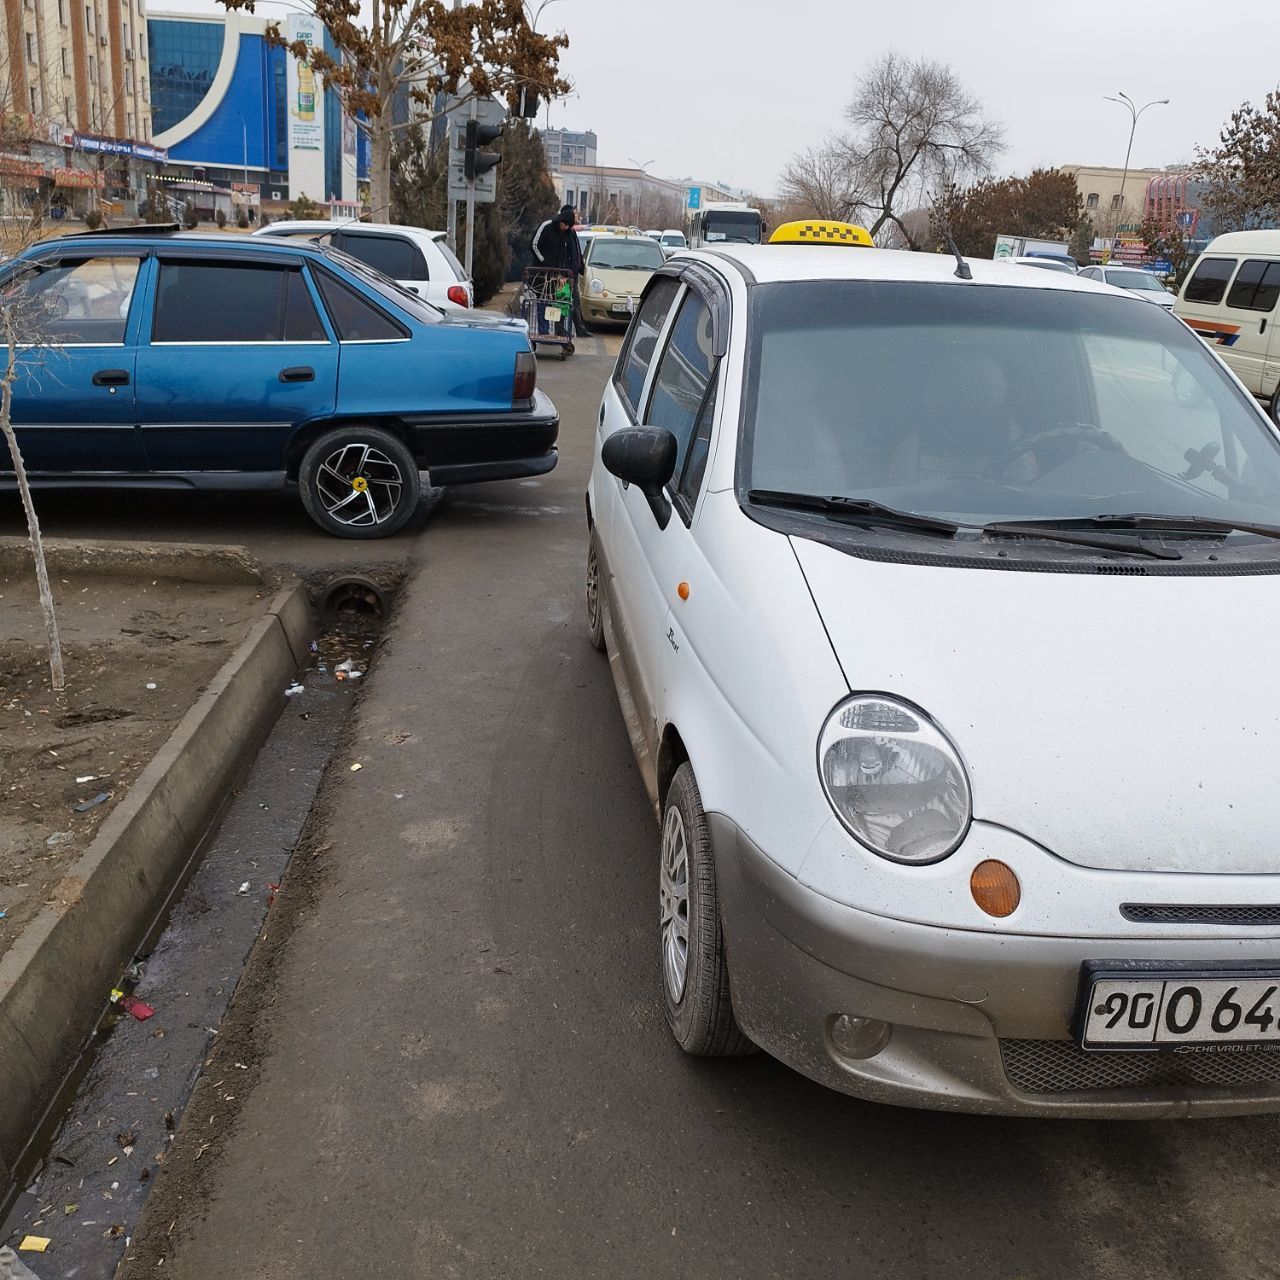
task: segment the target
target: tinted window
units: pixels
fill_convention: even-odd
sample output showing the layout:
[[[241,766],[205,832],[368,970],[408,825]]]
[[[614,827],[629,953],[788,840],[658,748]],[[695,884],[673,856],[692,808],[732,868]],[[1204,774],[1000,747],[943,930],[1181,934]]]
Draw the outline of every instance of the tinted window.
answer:
[[[325,341],[326,336],[299,270],[272,265],[247,265],[227,263],[161,262],[152,338],[159,343],[209,342]]]
[[[1280,263],[1261,260],[1247,260],[1240,267],[1227,297],[1227,306],[1264,312],[1272,311],[1280,294]]]
[[[674,434],[679,445],[674,474],[681,475],[695,427],[711,376],[713,363],[711,318],[708,308],[698,295],[690,291],[685,296],[657,370],[645,420],[645,425],[665,428]]]
[[[686,512],[691,512],[701,486],[709,454],[710,435],[715,411],[717,386],[714,380],[704,400],[694,437],[688,453],[683,474],[680,478],[678,492],[685,501]]]
[[[646,294],[619,358],[615,379],[618,390],[634,414],[638,414],[638,407],[648,369],[654,355],[658,339],[678,289],[678,283],[673,279],[662,277],[655,281]]]
[[[1224,295],[1227,283],[1233,274],[1236,264],[1234,259],[1213,258],[1200,260],[1185,288],[1184,297],[1185,302],[1211,305],[1219,303]]]
[[[396,280],[424,280],[429,278],[422,253],[408,240],[398,236],[343,233],[338,242],[341,248],[367,265]]]
[[[58,344],[91,343],[118,344],[124,341],[127,319],[140,265],[138,258],[128,257],[65,258],[24,269],[4,287],[5,298],[19,332],[18,341]]]
[[[382,312],[352,289],[324,271],[315,273],[320,291],[340,339],[344,341],[375,341],[400,339],[407,336],[401,328]]]

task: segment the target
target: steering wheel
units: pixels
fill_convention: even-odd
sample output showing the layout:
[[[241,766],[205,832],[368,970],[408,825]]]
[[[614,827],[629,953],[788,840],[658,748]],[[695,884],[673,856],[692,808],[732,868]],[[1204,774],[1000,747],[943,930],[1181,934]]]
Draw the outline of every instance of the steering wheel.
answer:
[[[1041,477],[1085,449],[1108,449],[1126,453],[1123,445],[1108,432],[1092,424],[1068,423],[1019,437],[993,459],[984,474],[987,479],[1003,481],[1015,461],[1029,453],[1036,454]],[[1047,448],[1051,458],[1057,454],[1057,460],[1047,467],[1040,465],[1039,451]]]

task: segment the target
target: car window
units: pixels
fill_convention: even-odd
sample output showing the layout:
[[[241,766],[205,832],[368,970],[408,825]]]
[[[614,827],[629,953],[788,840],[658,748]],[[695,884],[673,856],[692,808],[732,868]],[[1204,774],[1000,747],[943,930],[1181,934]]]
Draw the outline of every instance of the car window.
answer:
[[[1280,262],[1261,260],[1246,260],[1240,267],[1227,296],[1226,305],[1230,307],[1265,312],[1273,311],[1280,294]]]
[[[396,280],[425,280],[429,278],[425,261],[419,249],[405,237],[390,235],[344,232],[335,241],[344,251],[371,267]]]
[[[640,400],[649,366],[653,358],[657,342],[679,288],[678,281],[668,277],[660,277],[654,281],[646,294],[628,335],[617,364],[614,381],[621,396],[630,408],[634,416],[638,416]]]
[[[683,506],[682,515],[690,516],[700,491],[709,453],[711,432],[715,414],[718,380],[713,372],[713,380],[703,401],[694,434],[679,481],[677,492]]]
[[[316,271],[315,276],[319,289],[341,341],[378,341],[399,340],[407,336],[403,329],[353,289],[324,271]]]
[[[685,295],[657,369],[644,419],[645,425],[664,428],[672,432],[678,443],[675,476],[682,476],[689,447],[712,374],[714,362],[710,311],[701,297],[692,290]]]
[[[327,337],[299,269],[270,264],[252,264],[225,262],[161,261],[151,340],[157,343],[215,343],[327,341]]]
[[[3,289],[7,304],[20,331],[18,341],[55,344],[121,344],[124,340],[128,315],[140,267],[139,257],[102,256],[98,257],[64,257],[23,268]]]
[[[462,263],[453,252],[444,238],[438,238],[433,241],[436,248],[446,260],[454,272],[456,279],[461,282],[467,279],[466,270]]]
[[[1197,265],[1185,288],[1184,302],[1213,305],[1221,302],[1236,265],[1236,259],[1214,258],[1203,258]]]
[[[1280,448],[1255,406],[1227,376],[1219,359],[1187,328],[1154,306],[1133,307],[1101,294],[1004,287],[953,288],[929,283],[813,281],[758,286],[753,290],[749,386],[742,463],[743,487],[856,498],[965,523],[1138,512],[1275,522],[1280,518]]]

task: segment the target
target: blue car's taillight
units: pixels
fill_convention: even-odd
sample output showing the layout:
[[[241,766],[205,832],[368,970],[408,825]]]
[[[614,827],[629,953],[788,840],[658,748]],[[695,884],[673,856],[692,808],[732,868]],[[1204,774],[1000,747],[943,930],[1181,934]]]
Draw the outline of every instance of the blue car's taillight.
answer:
[[[536,387],[537,373],[537,365],[536,358],[532,351],[521,351],[516,354],[513,384],[513,404],[532,401]]]

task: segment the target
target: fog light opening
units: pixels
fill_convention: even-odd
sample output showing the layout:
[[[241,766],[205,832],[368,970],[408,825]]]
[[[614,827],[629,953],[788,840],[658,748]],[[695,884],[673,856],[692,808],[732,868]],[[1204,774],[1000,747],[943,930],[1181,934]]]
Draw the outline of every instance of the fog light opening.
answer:
[[[1020,904],[1021,890],[1017,876],[1009,866],[997,860],[985,860],[977,865],[971,874],[970,885],[973,898],[980,909],[992,917],[1003,918],[1012,914]]]
[[[881,1052],[888,1045],[892,1032],[892,1025],[881,1020],[846,1014],[841,1014],[832,1021],[829,1028],[830,1040],[836,1052],[842,1057],[860,1060],[870,1058]]]

